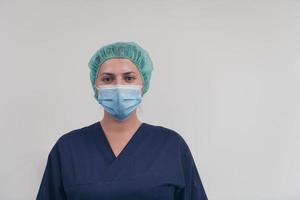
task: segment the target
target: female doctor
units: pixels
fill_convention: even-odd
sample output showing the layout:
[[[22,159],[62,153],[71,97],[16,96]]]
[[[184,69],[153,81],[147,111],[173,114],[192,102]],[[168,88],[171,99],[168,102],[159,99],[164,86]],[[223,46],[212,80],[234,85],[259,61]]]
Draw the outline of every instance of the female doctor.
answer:
[[[106,45],[97,50],[88,63],[90,71],[90,78],[94,93],[94,97],[104,109],[104,115],[102,120],[71,131],[62,135],[53,146],[49,154],[46,166],[37,195],[37,200],[174,200],[208,200],[191,152],[187,144],[181,135],[173,130],[162,126],[150,124],[139,120],[136,113],[136,108],[140,104],[144,94],[148,91],[153,65],[148,52],[135,42],[115,42]]]

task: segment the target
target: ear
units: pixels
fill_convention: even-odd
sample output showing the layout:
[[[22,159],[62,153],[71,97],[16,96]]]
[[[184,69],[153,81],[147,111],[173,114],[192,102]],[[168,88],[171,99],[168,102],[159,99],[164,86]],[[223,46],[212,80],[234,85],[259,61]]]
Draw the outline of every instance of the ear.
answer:
[[[142,98],[144,95],[144,85],[141,90],[142,90]]]

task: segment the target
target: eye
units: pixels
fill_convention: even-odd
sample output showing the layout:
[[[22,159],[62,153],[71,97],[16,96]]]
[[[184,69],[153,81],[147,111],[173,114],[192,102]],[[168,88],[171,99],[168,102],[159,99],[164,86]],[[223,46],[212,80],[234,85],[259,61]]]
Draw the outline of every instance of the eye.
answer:
[[[134,76],[127,76],[124,78],[128,81],[132,81],[136,79]]]
[[[101,80],[106,83],[108,83],[112,81],[112,77],[103,77]]]

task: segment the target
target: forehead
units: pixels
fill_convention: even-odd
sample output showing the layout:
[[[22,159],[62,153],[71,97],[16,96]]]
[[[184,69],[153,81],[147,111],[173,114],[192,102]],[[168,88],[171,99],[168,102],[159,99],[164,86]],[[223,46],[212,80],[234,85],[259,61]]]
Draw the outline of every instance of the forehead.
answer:
[[[116,73],[116,74],[120,73],[124,73],[130,71],[137,72],[138,74],[138,70],[136,66],[130,59],[124,58],[114,58],[106,60],[101,66],[99,74],[106,73]]]

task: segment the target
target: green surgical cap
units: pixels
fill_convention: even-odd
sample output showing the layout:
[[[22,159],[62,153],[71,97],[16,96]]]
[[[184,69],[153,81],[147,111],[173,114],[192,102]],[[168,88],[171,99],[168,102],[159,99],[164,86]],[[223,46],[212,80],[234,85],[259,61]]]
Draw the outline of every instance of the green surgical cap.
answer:
[[[91,58],[88,64],[90,71],[90,78],[91,82],[94,92],[94,96],[97,101],[98,91],[96,87],[96,81],[98,73],[102,64],[107,60],[113,58],[126,58],[131,60],[137,67],[140,73],[144,83],[144,87],[143,94],[144,94],[148,91],[151,75],[153,68],[153,64],[148,52],[136,43],[134,42],[113,42],[115,43],[108,44],[104,46],[97,50]]]

